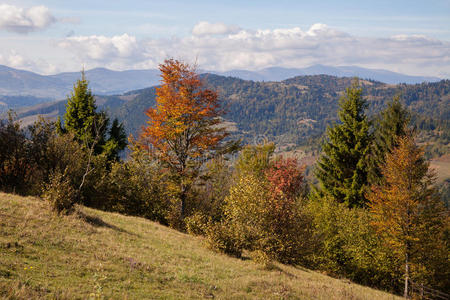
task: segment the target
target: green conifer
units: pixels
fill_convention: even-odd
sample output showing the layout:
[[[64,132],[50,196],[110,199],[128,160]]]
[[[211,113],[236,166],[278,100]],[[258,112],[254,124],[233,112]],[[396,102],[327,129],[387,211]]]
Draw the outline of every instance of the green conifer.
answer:
[[[66,109],[64,116],[64,127],[58,117],[56,127],[59,134],[63,134],[68,132],[72,133],[77,141],[89,148],[94,146],[94,154],[106,154],[109,160],[118,160],[118,155],[126,146],[126,136],[122,123],[121,125],[116,118],[108,132],[109,118],[105,112],[97,112],[96,101],[94,96],[91,90],[88,86],[88,82],[82,70],[82,76],[74,85],[73,90],[67,100]]]
[[[75,139],[89,147],[94,143],[98,144],[96,151],[98,153],[100,148],[104,142],[105,133],[107,119],[103,117],[101,113],[97,113],[96,110],[95,98],[88,86],[88,81],[86,80],[84,71],[82,71],[82,77],[75,83],[67,102],[66,107],[66,112],[64,116],[64,120],[65,130],[74,134]]]
[[[127,144],[127,137],[122,123],[121,123],[115,118],[112,123],[111,127],[108,132],[109,137],[106,143],[103,148],[104,153],[106,153],[109,161],[113,160],[118,161],[119,159],[119,152],[125,148]]]
[[[386,109],[382,111],[376,123],[374,134],[373,144],[369,161],[369,182],[372,184],[381,184],[383,179],[381,168],[384,164],[386,155],[391,152],[394,148],[398,147],[398,143],[399,137],[402,137],[406,135],[408,131],[408,125],[410,121],[410,112],[403,106],[399,100],[399,97],[395,97],[391,103],[389,103]]]
[[[327,195],[336,199],[337,201],[346,203],[349,207],[364,206],[366,202],[364,194],[367,186],[367,165],[366,161],[369,152],[371,141],[371,135],[369,131],[369,122],[364,112],[367,105],[362,96],[362,90],[356,82],[352,87],[348,88],[339,103],[340,109],[338,113],[340,123],[327,128],[327,137],[322,147],[322,153],[317,163],[315,174],[318,179],[320,184],[316,191],[317,196],[323,196]]]

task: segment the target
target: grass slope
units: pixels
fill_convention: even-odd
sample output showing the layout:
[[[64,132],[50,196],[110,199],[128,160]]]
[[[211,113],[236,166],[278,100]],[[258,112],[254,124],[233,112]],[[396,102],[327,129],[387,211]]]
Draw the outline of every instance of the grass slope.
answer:
[[[354,284],[349,281],[334,279],[313,271],[277,264],[273,270],[265,270],[251,261],[236,259],[212,252],[203,247],[201,239],[186,235],[145,219],[104,212],[78,206],[76,213],[70,216],[56,216],[42,200],[30,197],[26,198],[8,194],[0,193],[0,298],[15,299],[51,298],[62,299],[112,298],[117,299],[175,299],[198,298],[245,299],[397,299],[393,295]]]

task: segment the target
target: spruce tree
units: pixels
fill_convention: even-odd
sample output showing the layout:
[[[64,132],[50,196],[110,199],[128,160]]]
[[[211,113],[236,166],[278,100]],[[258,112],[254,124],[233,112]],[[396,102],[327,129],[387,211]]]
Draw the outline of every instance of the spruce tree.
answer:
[[[88,86],[88,82],[82,70],[82,76],[74,85],[73,90],[67,100],[66,109],[64,116],[64,127],[59,117],[56,126],[57,130],[60,135],[68,132],[73,134],[76,140],[88,148],[94,147],[94,154],[106,154],[109,160],[118,160],[118,153],[126,147],[126,136],[122,123],[121,125],[116,118],[108,132],[109,118],[105,112],[96,112],[97,108],[95,98],[91,90]]]
[[[101,152],[101,146],[103,146],[105,142],[106,127],[108,120],[104,113],[97,113],[96,110],[95,98],[91,90],[88,86],[84,71],[82,71],[82,77],[74,85],[73,90],[67,100],[66,108],[66,112],[64,115],[64,124],[65,128],[63,130],[74,134],[76,140],[84,144],[89,147],[95,143],[96,143],[96,153]]]
[[[341,98],[339,102],[340,109],[338,113],[340,123],[327,128],[326,135],[327,137],[322,146],[322,153],[317,163],[315,174],[318,179],[320,184],[316,191],[319,197],[327,195],[336,199],[337,201],[346,203],[349,207],[364,206],[366,202],[364,194],[367,184],[367,165],[366,161],[369,152],[371,140],[371,135],[369,131],[369,122],[364,112],[367,106],[366,102],[362,96],[362,90],[356,83],[351,87],[346,89],[345,93]]]
[[[119,152],[125,148],[127,144],[127,139],[126,135],[125,130],[122,123],[121,123],[115,118],[112,123],[111,127],[108,132],[109,137],[104,147],[104,151],[107,156],[109,161],[114,161],[112,160],[119,161]]]
[[[404,107],[403,107],[398,97],[395,97],[385,110],[381,112],[375,126],[374,137],[369,163],[369,182],[372,184],[381,184],[383,179],[381,168],[385,162],[385,156],[398,146],[399,137],[406,136],[410,120],[410,112]]]

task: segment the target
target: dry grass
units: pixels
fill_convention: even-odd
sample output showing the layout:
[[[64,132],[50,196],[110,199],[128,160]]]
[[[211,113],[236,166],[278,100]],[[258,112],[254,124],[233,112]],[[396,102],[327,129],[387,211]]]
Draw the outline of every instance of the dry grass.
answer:
[[[450,178],[450,162],[446,156],[446,159],[439,159],[431,160],[430,165],[430,167],[436,171],[437,175],[437,182],[440,183],[449,178]]]
[[[277,264],[270,270],[266,270],[249,260],[239,260],[209,251],[203,247],[201,239],[186,235],[141,218],[130,217],[79,207],[74,215],[61,217],[52,213],[46,203],[36,198],[26,198],[0,193],[0,298],[13,299],[34,299],[39,298],[62,299],[184,299],[191,298],[250,299],[396,299],[393,295],[333,278],[308,270]]]

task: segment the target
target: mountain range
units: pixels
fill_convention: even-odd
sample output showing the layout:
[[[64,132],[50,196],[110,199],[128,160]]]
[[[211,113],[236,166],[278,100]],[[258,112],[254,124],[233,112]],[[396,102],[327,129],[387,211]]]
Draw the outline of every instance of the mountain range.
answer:
[[[435,77],[412,76],[380,69],[370,69],[353,66],[340,66],[336,67],[317,64],[306,68],[289,68],[275,67],[267,68],[257,71],[237,70],[233,70],[225,72],[208,72],[225,76],[231,76],[247,80],[260,81],[280,81],[297,76],[308,75],[330,75],[340,77],[356,77],[378,81],[389,84],[394,84],[403,83],[412,84],[426,82],[435,82],[442,79]]]
[[[74,83],[80,76],[80,72],[69,72],[52,75],[42,75],[28,71],[20,70],[0,65],[0,112],[11,108],[15,109],[19,107],[33,105],[50,101],[64,99],[70,92]],[[375,70],[349,66],[335,67],[320,65],[315,65],[305,68],[287,68],[275,67],[263,69],[258,71],[234,70],[223,72],[206,71],[202,70],[202,72],[254,81],[280,81],[300,75],[317,75],[322,74],[343,77],[356,77],[378,81],[390,84],[407,83],[411,84],[425,82],[433,82],[441,80],[435,77],[410,76],[384,70]],[[98,95],[108,95],[119,94],[129,91],[153,86],[159,84],[159,71],[155,69],[143,70],[137,70],[115,71],[103,68],[96,68],[85,72],[87,78],[94,93]]]
[[[203,74],[202,76],[207,87],[217,91],[227,112],[224,117],[234,137],[241,138],[250,143],[259,136],[276,142],[280,145],[315,145],[319,147],[317,140],[323,133],[328,125],[337,120],[338,101],[347,87],[351,86],[354,79],[350,77],[340,77],[325,75],[299,76],[278,82],[253,81],[211,74]],[[443,141],[440,152],[444,153],[449,150],[450,130],[450,79],[431,83],[390,85],[372,80],[359,80],[360,84],[363,88],[363,94],[368,103],[368,113],[372,118],[396,96],[400,96],[401,100],[413,114],[413,124],[428,134],[437,134],[436,138]],[[155,104],[155,87],[131,91],[120,95],[97,95],[97,104],[99,108],[108,112],[110,116],[118,118],[125,126],[127,132],[136,135],[147,120],[144,111]],[[53,119],[64,114],[66,101],[65,100],[18,109],[18,115],[24,125],[31,124],[39,114]]]

